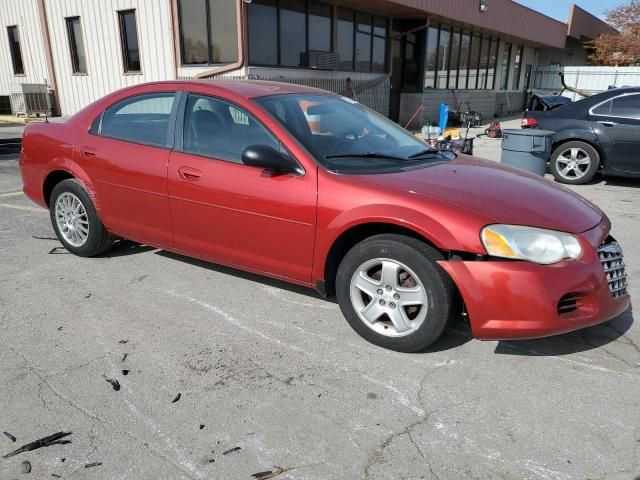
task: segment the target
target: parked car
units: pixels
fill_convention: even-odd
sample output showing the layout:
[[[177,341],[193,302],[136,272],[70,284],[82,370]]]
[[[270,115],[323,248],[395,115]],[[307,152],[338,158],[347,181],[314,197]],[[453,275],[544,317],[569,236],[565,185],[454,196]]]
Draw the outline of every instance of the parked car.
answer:
[[[552,153],[550,159],[550,170],[558,182],[569,184],[583,184],[589,182],[599,170],[606,175],[632,177],[640,177],[640,91],[639,87],[612,89],[548,111],[525,112],[521,128],[538,128],[554,131]]]
[[[475,337],[487,339],[541,337],[605,322],[630,307],[621,248],[610,235],[610,221],[598,208],[577,195],[534,175],[464,155],[434,151],[407,131],[352,100],[320,90],[279,83],[221,80],[205,82],[162,82],[131,87],[104,97],[62,123],[30,123],[25,130],[20,165],[26,195],[49,211],[54,230],[64,246],[79,257],[104,253],[118,237],[312,287],[326,296],[335,294],[348,323],[363,337],[376,344],[399,351],[417,351],[437,340],[462,299]]]

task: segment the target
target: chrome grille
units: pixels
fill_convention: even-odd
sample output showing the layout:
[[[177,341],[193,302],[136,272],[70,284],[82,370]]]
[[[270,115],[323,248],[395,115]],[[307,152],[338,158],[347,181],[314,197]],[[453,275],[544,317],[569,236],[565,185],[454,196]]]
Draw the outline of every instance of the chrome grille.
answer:
[[[603,267],[611,294],[615,297],[619,297],[627,295],[627,276],[623,256],[622,249],[616,241],[612,241],[601,246],[598,250],[598,255]]]

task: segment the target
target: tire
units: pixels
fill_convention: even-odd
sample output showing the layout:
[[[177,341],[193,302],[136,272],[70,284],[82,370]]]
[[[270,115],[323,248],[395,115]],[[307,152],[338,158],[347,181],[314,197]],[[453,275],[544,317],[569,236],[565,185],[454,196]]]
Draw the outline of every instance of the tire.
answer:
[[[568,184],[584,184],[592,180],[598,170],[600,163],[600,156],[598,152],[594,147],[587,143],[582,141],[570,141],[560,145],[553,151],[550,162],[550,169],[557,182]]]
[[[425,349],[440,337],[453,310],[455,288],[451,279],[436,262],[444,257],[434,248],[416,239],[396,234],[383,234],[373,236],[357,244],[345,255],[339,266],[336,279],[336,295],[341,309],[347,321],[360,336],[372,343],[385,348],[401,352],[413,352]],[[416,299],[421,299],[422,304],[418,304]]]
[[[108,250],[111,246],[114,240],[105,229],[98,216],[94,205],[81,182],[75,179],[66,179],[55,185],[52,191],[49,204],[50,218],[55,232],[59,240],[69,252],[82,257],[89,257],[98,255]]]

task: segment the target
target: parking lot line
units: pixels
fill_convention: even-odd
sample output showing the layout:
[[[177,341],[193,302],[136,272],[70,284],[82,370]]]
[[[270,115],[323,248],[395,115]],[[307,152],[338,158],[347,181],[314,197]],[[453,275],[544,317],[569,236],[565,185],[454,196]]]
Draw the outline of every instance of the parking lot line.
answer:
[[[24,195],[25,194],[21,191],[16,191],[18,192],[11,192],[0,194],[0,197],[8,197]]]
[[[0,203],[0,207],[33,212],[38,212],[49,213],[46,209],[27,206],[17,205],[15,205]]]

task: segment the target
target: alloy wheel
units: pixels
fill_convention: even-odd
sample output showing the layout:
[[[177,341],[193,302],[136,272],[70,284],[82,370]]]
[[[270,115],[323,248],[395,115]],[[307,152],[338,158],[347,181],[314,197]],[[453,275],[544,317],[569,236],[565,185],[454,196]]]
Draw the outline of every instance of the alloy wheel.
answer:
[[[55,218],[58,229],[64,240],[72,246],[77,248],[83,246],[87,241],[89,234],[89,221],[85,206],[77,196],[69,192],[64,192],[57,197],[55,204]]]
[[[356,269],[351,279],[350,286],[350,293],[351,301],[356,313],[362,322],[370,328],[380,334],[391,337],[399,337],[409,335],[417,330],[425,320],[428,309],[428,298],[424,285],[416,274],[408,267],[399,261],[385,258],[376,258],[366,262]]]
[[[565,150],[560,153],[556,160],[558,174],[564,179],[572,181],[584,177],[590,169],[592,160],[588,153],[584,149],[573,147]]]

